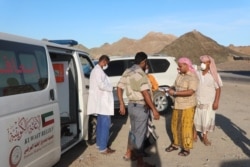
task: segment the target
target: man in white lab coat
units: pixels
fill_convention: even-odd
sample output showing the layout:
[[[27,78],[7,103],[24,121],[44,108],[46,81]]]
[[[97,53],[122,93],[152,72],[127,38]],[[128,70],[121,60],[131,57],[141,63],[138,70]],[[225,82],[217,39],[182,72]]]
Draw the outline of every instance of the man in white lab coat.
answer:
[[[113,88],[111,83],[108,77],[103,70],[107,69],[109,61],[110,61],[109,57],[106,55],[102,55],[99,59],[98,64],[95,66],[90,75],[89,92],[88,104],[87,109],[87,113],[88,115],[95,114],[97,115],[97,121],[96,144],[101,154],[110,154],[115,152],[115,150],[113,150],[108,147],[109,135],[109,131],[111,123],[111,115],[114,115],[114,106],[113,91],[112,93]]]

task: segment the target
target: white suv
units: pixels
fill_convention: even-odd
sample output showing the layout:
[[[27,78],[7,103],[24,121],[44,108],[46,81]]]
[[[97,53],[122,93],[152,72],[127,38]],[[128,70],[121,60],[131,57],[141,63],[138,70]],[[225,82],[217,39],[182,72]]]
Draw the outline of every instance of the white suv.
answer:
[[[156,79],[160,87],[172,86],[173,85],[176,78],[178,72],[177,69],[177,64],[175,61],[175,57],[164,56],[160,55],[154,55],[152,56],[148,56],[149,69],[149,73],[153,74],[153,75]],[[110,62],[107,69],[105,71],[106,73],[109,77],[112,83],[114,88],[114,92],[115,108],[118,109],[119,107],[119,101],[118,101],[116,89],[118,81],[120,80],[121,76],[126,69],[130,67],[134,64],[134,56],[129,56],[123,57],[119,56],[119,57],[110,56]],[[165,93],[159,90],[154,92],[154,102],[159,112],[161,112],[165,110],[168,106],[170,98],[166,97]],[[129,102],[127,101],[125,93],[124,94],[125,103]]]

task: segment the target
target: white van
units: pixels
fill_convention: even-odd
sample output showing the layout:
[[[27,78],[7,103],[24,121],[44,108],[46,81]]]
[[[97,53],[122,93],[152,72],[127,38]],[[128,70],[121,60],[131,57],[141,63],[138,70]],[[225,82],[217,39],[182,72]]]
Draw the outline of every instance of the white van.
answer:
[[[0,33],[0,130],[1,136],[0,141],[1,145],[0,154],[0,158],[1,166],[8,167],[48,167],[52,166],[58,162],[62,153],[63,153],[81,141],[93,137],[91,132],[95,132],[89,124],[89,120],[86,112],[89,83],[89,75],[92,68],[93,64],[87,53],[81,51],[74,48],[44,41],[36,40],[8,34]]]
[[[177,64],[174,57],[167,56],[163,55],[149,55],[148,58],[149,69],[149,73],[153,75],[157,81],[159,85],[159,87],[166,87],[171,86],[173,85],[178,73],[177,68]],[[126,69],[130,67],[134,64],[134,56],[110,56],[110,61],[108,67],[105,71],[105,72],[109,77],[113,85],[114,89],[113,94],[114,92],[115,108],[118,109],[119,107],[119,103],[116,91],[116,87],[119,80],[120,80],[121,76]],[[168,107],[171,102],[171,98],[165,96],[167,95],[161,91],[158,91],[154,92],[154,103],[158,111],[161,112],[165,111]],[[125,102],[127,105],[128,102],[124,92],[124,96]]]

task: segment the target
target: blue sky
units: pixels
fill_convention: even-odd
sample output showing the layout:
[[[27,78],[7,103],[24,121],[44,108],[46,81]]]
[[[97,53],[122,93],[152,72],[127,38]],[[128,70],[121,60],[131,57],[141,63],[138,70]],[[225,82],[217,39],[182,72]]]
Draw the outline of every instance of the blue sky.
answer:
[[[140,39],[150,32],[161,32],[165,34],[172,34],[178,37],[195,29],[205,35],[216,41],[220,44],[226,46],[233,44],[236,46],[250,46],[250,0],[244,0],[233,1],[225,0],[212,0],[208,1],[188,0],[94,0],[42,0],[38,1],[34,0],[0,0],[0,31],[2,32],[14,34],[37,39],[74,39],[88,48],[99,47],[105,43],[113,43],[119,40],[123,37],[134,39]]]

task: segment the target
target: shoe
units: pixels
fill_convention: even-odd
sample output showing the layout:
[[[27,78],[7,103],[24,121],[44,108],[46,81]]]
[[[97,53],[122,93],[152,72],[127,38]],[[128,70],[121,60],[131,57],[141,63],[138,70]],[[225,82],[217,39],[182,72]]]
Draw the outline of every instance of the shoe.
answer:
[[[189,152],[191,151],[182,149],[178,154],[180,156],[187,156],[191,153]]]
[[[115,152],[115,150],[108,148],[104,151],[100,153],[106,155],[111,154]]]
[[[178,148],[172,145],[171,145],[164,150],[167,152],[171,152],[177,150],[178,150]]]
[[[125,154],[123,157],[123,160],[128,161],[134,161],[138,159],[136,157],[132,155],[133,156],[129,156]]]

